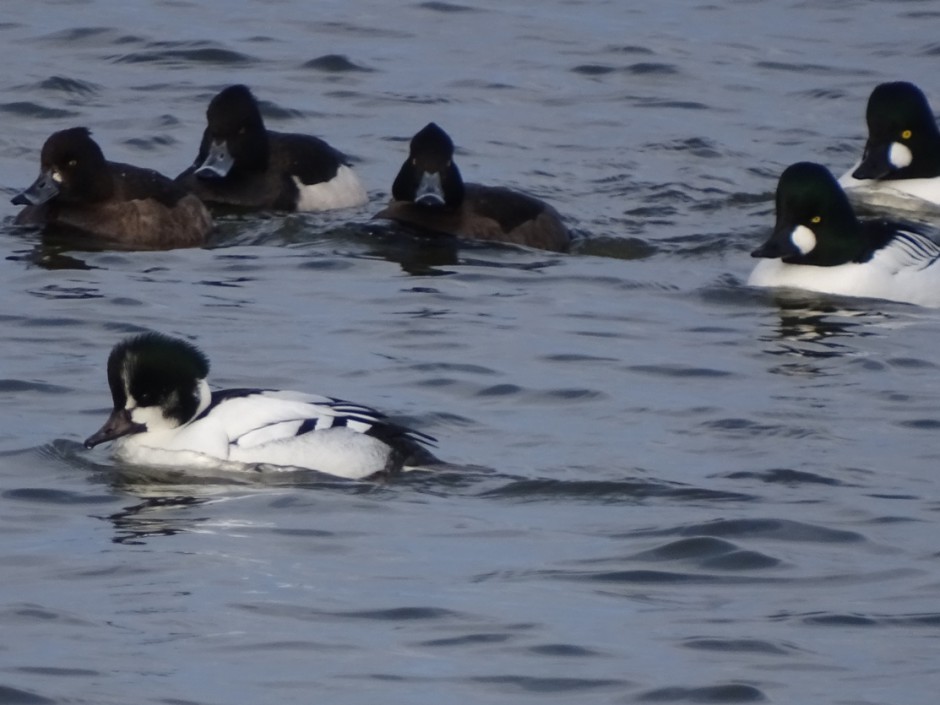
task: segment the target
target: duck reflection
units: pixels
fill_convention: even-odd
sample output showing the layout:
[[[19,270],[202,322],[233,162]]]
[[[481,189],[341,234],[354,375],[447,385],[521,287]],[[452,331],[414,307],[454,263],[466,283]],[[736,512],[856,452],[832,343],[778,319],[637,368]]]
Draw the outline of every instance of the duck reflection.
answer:
[[[107,517],[115,527],[116,535],[111,539],[113,543],[138,545],[146,543],[145,539],[160,536],[172,536],[182,532],[190,531],[201,522],[206,521],[206,517],[194,517],[188,511],[186,515],[174,514],[174,510],[180,508],[188,509],[207,503],[208,498],[182,495],[149,497],[136,504],[127,507]]]

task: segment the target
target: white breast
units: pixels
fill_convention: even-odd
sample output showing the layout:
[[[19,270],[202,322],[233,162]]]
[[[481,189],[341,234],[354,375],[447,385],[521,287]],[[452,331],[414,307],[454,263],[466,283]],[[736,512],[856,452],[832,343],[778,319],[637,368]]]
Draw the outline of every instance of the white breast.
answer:
[[[757,263],[748,280],[748,285],[762,287],[787,287],[838,295],[881,299],[909,303],[930,307],[940,307],[940,264],[934,259],[940,252],[937,247],[921,236],[912,236],[908,239],[903,238],[880,250],[867,263],[850,263],[831,267],[791,264],[787,264],[778,259],[764,259]]]

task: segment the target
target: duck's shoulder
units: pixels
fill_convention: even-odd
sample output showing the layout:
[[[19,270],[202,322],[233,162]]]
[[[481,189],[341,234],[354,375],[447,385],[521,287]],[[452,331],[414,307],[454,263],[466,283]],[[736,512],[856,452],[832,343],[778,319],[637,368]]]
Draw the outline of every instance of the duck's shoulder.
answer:
[[[283,174],[298,178],[303,184],[316,184],[333,179],[341,166],[349,166],[349,161],[345,154],[321,138],[306,134],[277,132],[268,130],[268,135],[271,154],[270,167]]]
[[[108,162],[107,167],[111,174],[115,187],[115,191],[111,201],[153,200],[168,208],[176,206],[178,202],[187,196],[189,192],[184,186],[155,170],[119,162]]]

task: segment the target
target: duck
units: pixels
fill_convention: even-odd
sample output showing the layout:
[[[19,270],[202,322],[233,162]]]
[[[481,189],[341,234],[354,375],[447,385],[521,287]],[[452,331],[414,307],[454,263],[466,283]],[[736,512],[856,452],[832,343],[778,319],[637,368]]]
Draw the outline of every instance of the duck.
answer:
[[[15,224],[40,227],[49,232],[64,234],[68,240],[83,239],[115,249],[152,250],[200,246],[205,244],[213,226],[211,215],[200,200],[169,178],[156,171],[127,164],[108,161],[87,127],[75,127],[53,133],[45,142],[41,151],[39,176],[32,184],[12,199],[12,204],[26,206],[15,217]]]
[[[881,83],[871,92],[866,111],[868,137],[861,160],[839,178],[839,184],[862,202],[898,209],[915,210],[927,205],[940,206],[940,133],[926,96],[916,85],[903,81]]]
[[[207,123],[196,158],[193,164],[176,177],[176,181],[190,189],[211,207],[224,207],[245,212],[256,211],[321,211],[361,206],[367,202],[367,193],[346,156],[323,140],[311,135],[277,132],[266,129],[256,98],[247,86],[239,84],[226,87],[211,99],[206,114]]]
[[[83,442],[87,449],[113,440],[113,454],[118,460],[134,465],[221,469],[227,471],[305,469],[347,479],[372,478],[436,462],[429,448],[437,443],[433,437],[395,423],[373,408],[331,397],[292,391],[246,388],[211,391],[207,382],[210,361],[200,349],[188,341],[151,330],[126,338],[114,346],[107,360],[107,375],[114,409],[101,428]]]
[[[570,246],[571,236],[558,213],[552,206],[530,195],[503,187],[496,187],[464,182],[454,159],[454,143],[448,134],[432,121],[412,137],[408,155],[392,185],[392,201],[373,218],[389,219],[424,232],[468,239],[508,243],[557,252],[567,252]]]
[[[858,218],[844,191],[827,167],[811,162],[800,162],[787,167],[780,177],[776,191],[776,222],[770,238],[750,254],[761,259],[751,273],[747,284],[758,287],[789,287],[830,294],[880,299],[940,308],[940,247],[923,233],[888,220],[862,220]]]

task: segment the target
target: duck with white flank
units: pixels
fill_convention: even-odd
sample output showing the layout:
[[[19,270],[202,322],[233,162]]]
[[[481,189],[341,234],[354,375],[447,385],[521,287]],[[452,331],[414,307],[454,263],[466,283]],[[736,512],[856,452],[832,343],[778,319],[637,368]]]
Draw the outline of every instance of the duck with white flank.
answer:
[[[114,441],[114,457],[132,464],[250,471],[264,465],[284,469],[309,469],[344,478],[361,479],[437,462],[426,446],[435,442],[431,436],[399,426],[372,408],[334,398],[298,392],[257,389],[210,390],[206,380],[210,365],[204,353],[186,341],[151,332],[128,338],[114,347],[108,359],[107,372],[114,408],[104,426],[84,442],[87,449],[107,441]]]
[[[839,180],[840,185],[861,200],[869,204],[908,209],[917,209],[928,204],[940,207],[940,132],[925,95],[917,86],[907,82],[892,82],[878,85],[871,94],[866,111],[866,119],[869,133],[862,159]]]
[[[249,89],[243,85],[233,85],[223,90],[212,99],[206,113],[207,123],[195,162],[177,177],[177,181],[189,188],[207,204],[247,211],[267,210],[284,211],[319,211],[359,206],[367,203],[367,194],[345,155],[321,139],[309,135],[277,132],[266,129],[258,104]]]
[[[776,192],[776,223],[770,239],[751,254],[764,259],[755,266],[748,281],[750,285],[764,287],[790,287],[838,295],[876,298],[940,308],[940,247],[924,235],[886,220],[859,220],[844,192],[830,172],[821,165],[803,162],[789,166],[781,175]]]

